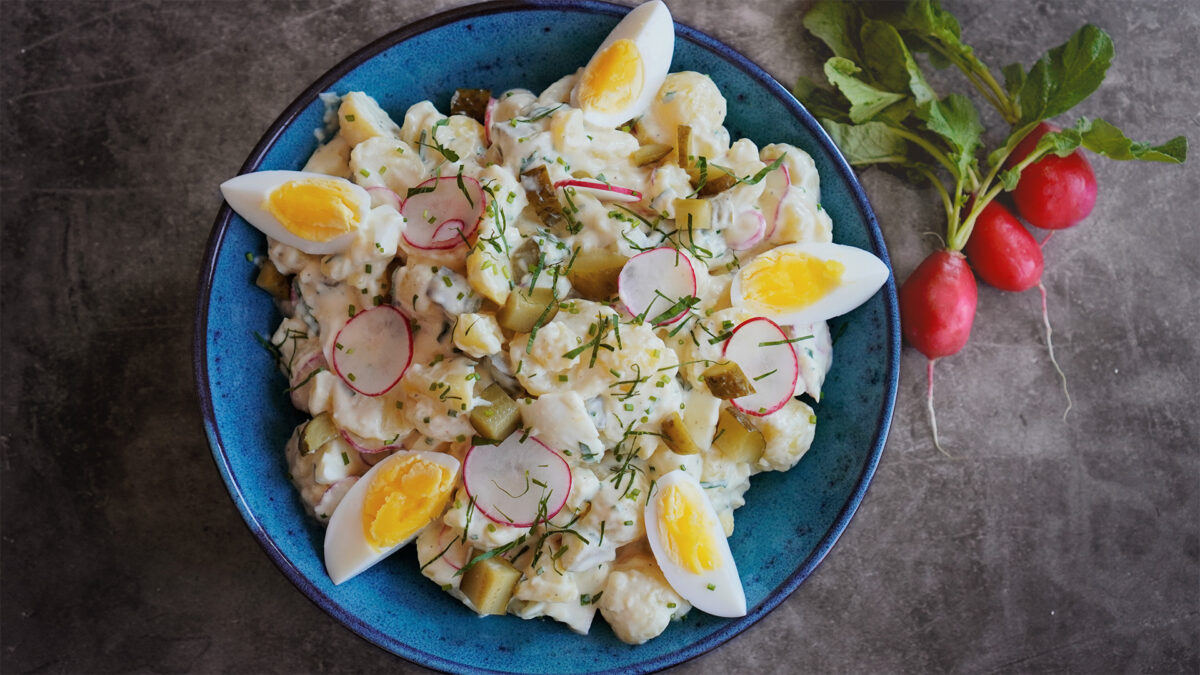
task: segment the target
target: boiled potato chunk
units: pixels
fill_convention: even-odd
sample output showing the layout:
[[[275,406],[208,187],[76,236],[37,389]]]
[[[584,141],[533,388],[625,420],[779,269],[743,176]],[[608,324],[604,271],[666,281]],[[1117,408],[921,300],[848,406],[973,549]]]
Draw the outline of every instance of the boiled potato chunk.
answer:
[[[757,462],[763,454],[765,447],[765,439],[763,433],[756,428],[749,417],[736,409],[728,408],[722,410],[719,417],[717,430],[711,446],[729,461],[752,463]]]
[[[460,587],[461,592],[467,597],[480,615],[504,615],[516,584],[522,575],[509,561],[497,556],[476,563],[470,566],[463,575]]]
[[[399,138],[400,128],[378,104],[373,98],[361,91],[354,91],[343,95],[338,112],[340,127],[340,134],[351,147],[373,137],[380,136],[388,138]]]

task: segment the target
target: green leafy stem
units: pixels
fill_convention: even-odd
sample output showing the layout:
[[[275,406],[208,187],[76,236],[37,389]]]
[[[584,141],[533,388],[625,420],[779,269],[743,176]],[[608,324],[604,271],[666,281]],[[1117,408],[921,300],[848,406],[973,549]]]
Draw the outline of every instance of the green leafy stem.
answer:
[[[1131,141],[1118,127],[1102,119],[1080,118],[1072,127],[1044,134],[1028,155],[1006,166],[1017,145],[1043,121],[1064,114],[1091,95],[1103,81],[1113,56],[1112,39],[1102,30],[1089,24],[1079,28],[1065,43],[1047,51],[1027,71],[1019,62],[1002,68],[1003,84],[964,41],[957,19],[936,0],[909,0],[905,2],[850,2],[819,0],[804,17],[804,26],[834,53],[822,68],[829,86],[801,77],[793,92],[819,120],[853,166],[886,165],[901,171],[915,183],[928,183],[936,189],[946,211],[946,246],[951,250],[963,249],[982,210],[1002,192],[1014,190],[1023,169],[1051,153],[1064,157],[1082,147],[1112,159],[1180,163],[1186,160],[1188,142],[1182,135],[1158,146]],[[930,86],[916,57],[923,53],[933,67],[957,67],[974,89],[1012,127],[1006,140],[986,156],[986,165],[979,164],[984,129],[977,109],[969,97],[954,92],[941,98]]]

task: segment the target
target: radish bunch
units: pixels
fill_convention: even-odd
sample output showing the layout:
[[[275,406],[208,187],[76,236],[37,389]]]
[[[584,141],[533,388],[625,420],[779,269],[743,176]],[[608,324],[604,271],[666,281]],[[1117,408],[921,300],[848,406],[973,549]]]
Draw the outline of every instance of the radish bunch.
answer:
[[[1041,277],[1045,265],[1041,245],[998,198],[1007,191],[1019,214],[1032,225],[1054,231],[1075,225],[1089,215],[1098,196],[1095,175],[1081,148],[1113,159],[1181,163],[1186,160],[1187,140],[1182,135],[1158,146],[1130,141],[1117,127],[1101,119],[1082,118],[1065,130],[1044,121],[1065,113],[1089,96],[1102,82],[1114,52],[1111,38],[1097,26],[1083,25],[1067,42],[1046,52],[1027,70],[1019,63],[1004,67],[1002,86],[971,47],[962,42],[959,22],[935,0],[861,4],[819,0],[804,17],[804,25],[835,53],[823,66],[830,88],[802,77],[795,89],[796,96],[816,115],[852,165],[891,165],[919,183],[934,187],[946,211],[945,248],[931,253],[902,285],[899,294],[902,329],[906,341],[929,359],[927,396],[935,444],[939,447],[932,403],[933,361],[957,353],[969,339],[977,302],[976,277],[1001,290],[1019,292],[1037,286],[1042,293],[1042,310],[1051,360],[1055,365]],[[978,96],[994,107],[1012,128],[1006,140],[982,159],[984,129],[972,99],[956,92],[940,98],[925,79],[915,54],[929,53],[961,70]]]

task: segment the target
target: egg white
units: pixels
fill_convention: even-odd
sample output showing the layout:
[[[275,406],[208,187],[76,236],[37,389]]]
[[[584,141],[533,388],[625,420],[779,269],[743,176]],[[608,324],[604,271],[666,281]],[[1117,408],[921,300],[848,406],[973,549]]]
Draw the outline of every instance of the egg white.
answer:
[[[731,290],[732,304],[755,315],[771,318],[780,323],[797,324],[808,324],[826,320],[849,312],[866,302],[880,289],[890,276],[890,269],[883,261],[865,250],[840,244],[821,242],[805,242],[781,246],[767,251],[744,265],[732,281]],[[745,271],[762,256],[789,253],[807,254],[824,261],[838,261],[845,267],[839,285],[807,306],[790,311],[780,311],[756,301],[744,281]]]
[[[604,111],[593,109],[580,103],[581,88],[585,78],[581,76],[571,94],[571,105],[582,109],[585,121],[598,126],[613,128],[644,113],[665,80],[673,57],[674,41],[674,25],[669,9],[661,0],[653,0],[637,7],[618,23],[597,50],[584,70],[585,74],[597,62],[599,57],[610,45],[619,40],[628,39],[635,45],[640,55],[643,69],[643,87],[628,104],[616,110]]]
[[[718,516],[707,495],[695,477],[685,471],[676,469],[656,480],[656,490],[649,499],[645,511],[646,535],[655,559],[672,589],[696,608],[715,616],[736,617],[746,615],[746,598],[734,560]],[[675,563],[660,536],[660,497],[667,488],[683,483],[690,484],[702,498],[702,508],[706,510],[710,529],[708,535],[715,543],[721,563],[718,567],[695,574]]]
[[[341,178],[310,172],[277,170],[250,173],[237,176],[222,183],[220,187],[223,196],[233,210],[253,226],[272,238],[309,254],[322,255],[341,251],[348,247],[356,234],[351,231],[324,242],[312,241],[296,235],[285,228],[265,206],[269,193],[284,183],[297,180],[316,179],[346,183],[356,200],[355,208],[356,218],[361,228],[365,223],[371,200],[368,192],[360,186]]]
[[[354,483],[338,505],[329,521],[324,542],[324,558],[327,571],[334,584],[340,584],[361,573],[392,554],[414,539],[424,528],[420,528],[409,537],[394,546],[384,549],[377,549],[366,540],[362,520],[362,514],[368,489],[375,475],[384,467],[406,456],[413,455],[430,462],[440,464],[456,475],[460,465],[459,461],[450,455],[434,452],[398,451],[372,467],[363,477]]]

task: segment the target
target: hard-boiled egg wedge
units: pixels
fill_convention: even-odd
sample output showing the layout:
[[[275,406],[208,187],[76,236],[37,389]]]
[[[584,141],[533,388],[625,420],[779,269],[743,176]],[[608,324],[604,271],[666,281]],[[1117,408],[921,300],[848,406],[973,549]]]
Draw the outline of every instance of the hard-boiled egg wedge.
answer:
[[[785,245],[764,252],[743,266],[732,282],[731,295],[733,304],[755,315],[768,317],[782,323],[805,324],[821,321],[849,312],[865,302],[885,283],[890,274],[888,266],[871,253],[854,247],[831,243],[809,242]]]
[[[324,544],[325,565],[332,581],[339,584],[359,574],[390,555],[417,536],[421,530],[442,513],[455,485],[460,462],[452,456],[435,452],[399,451],[378,463],[350,488],[334,512],[327,529]]]
[[[646,507],[645,516],[647,537],[656,561],[673,590],[698,609],[713,615],[727,617],[745,616],[746,612],[745,594],[722,526],[710,501],[701,486],[693,476],[681,470],[675,470],[658,479],[656,491],[652,494]]]
[[[619,22],[587,64],[572,92],[571,104],[581,109],[585,120],[598,126],[613,128],[642,114],[664,82],[672,60],[674,43],[673,19],[666,5],[659,0],[654,0],[640,5]]]
[[[355,232],[363,227],[370,208],[370,197],[365,189],[345,179],[315,173],[278,170],[244,174],[224,182],[220,187],[224,197],[234,211],[269,237],[307,253],[321,255],[341,251],[348,246]]]

